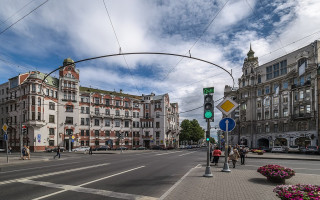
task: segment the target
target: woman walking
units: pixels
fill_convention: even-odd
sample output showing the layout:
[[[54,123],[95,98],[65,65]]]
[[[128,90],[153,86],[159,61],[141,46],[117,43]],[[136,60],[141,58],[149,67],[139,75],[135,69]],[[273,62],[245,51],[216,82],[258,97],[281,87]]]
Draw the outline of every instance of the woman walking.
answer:
[[[232,159],[233,167],[234,168],[235,168],[237,161],[240,156],[238,151],[237,148],[234,147],[233,149],[233,153],[231,154],[229,158],[230,158],[231,161]]]
[[[219,147],[216,147],[212,154],[213,156],[213,162],[211,162],[216,164],[214,165],[217,165],[219,160],[219,158],[221,155],[221,150],[219,150]]]

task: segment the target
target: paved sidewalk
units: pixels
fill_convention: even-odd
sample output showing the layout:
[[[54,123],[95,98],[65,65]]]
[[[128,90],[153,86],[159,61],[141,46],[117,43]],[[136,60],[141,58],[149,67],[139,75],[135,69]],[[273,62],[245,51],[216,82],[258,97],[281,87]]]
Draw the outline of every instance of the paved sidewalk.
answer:
[[[203,177],[205,170],[205,166],[195,167],[191,171],[164,199],[167,200],[205,200],[209,199],[216,200],[224,199],[229,200],[274,200],[279,199],[273,191],[277,184],[269,182],[267,179],[255,170],[246,170],[244,165],[234,169],[229,173],[221,171],[223,163],[219,163],[220,167],[212,166],[211,169],[213,176],[212,178]],[[290,179],[286,180],[286,184],[320,184],[320,175],[297,174]]]

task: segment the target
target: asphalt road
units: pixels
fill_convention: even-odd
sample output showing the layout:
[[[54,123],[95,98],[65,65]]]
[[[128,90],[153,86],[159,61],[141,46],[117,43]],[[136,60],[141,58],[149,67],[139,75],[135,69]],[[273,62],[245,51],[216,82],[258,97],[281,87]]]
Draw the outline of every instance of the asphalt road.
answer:
[[[0,199],[10,200],[27,199],[131,199],[146,199],[159,198],[164,194],[184,175],[192,168],[205,160],[205,152],[201,151],[159,151],[147,152],[139,151],[129,154],[103,154],[89,155],[79,154],[45,162],[31,163],[8,167],[2,167],[0,174]]]
[[[62,155],[61,159],[51,160],[45,162],[27,163],[22,165],[6,166],[1,168],[0,175],[0,200],[39,199],[80,199],[155,199],[164,197],[169,193],[171,188],[191,169],[200,164],[206,165],[206,153],[203,148],[202,150],[142,151],[138,151],[133,153],[115,154],[95,154],[95,155],[67,153]],[[237,165],[236,168],[243,170],[255,170],[259,167],[266,164],[278,164],[292,168],[298,173],[307,174],[320,174],[320,161],[314,161],[271,159],[255,159],[251,158],[246,160],[246,165]],[[219,166],[223,166],[224,157],[220,159]]]

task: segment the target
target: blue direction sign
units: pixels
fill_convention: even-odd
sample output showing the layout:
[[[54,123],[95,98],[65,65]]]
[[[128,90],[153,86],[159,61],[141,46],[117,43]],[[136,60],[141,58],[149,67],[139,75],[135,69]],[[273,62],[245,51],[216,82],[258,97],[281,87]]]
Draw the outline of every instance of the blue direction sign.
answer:
[[[8,138],[7,134],[4,134],[3,137],[6,142],[8,139]]]
[[[234,120],[231,118],[226,118],[222,119],[219,123],[219,126],[221,130],[226,131],[226,123],[228,120],[228,131],[232,131],[235,127],[235,125],[236,125]]]
[[[38,142],[40,143],[41,141],[41,134],[38,134],[37,137]]]

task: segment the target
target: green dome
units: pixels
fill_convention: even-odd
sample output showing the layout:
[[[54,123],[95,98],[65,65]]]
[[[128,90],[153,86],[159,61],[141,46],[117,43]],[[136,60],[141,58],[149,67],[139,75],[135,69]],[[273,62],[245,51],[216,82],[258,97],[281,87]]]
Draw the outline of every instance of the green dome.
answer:
[[[64,58],[63,64],[64,66],[70,64],[74,64],[74,61],[70,58],[66,58],[65,60]]]

